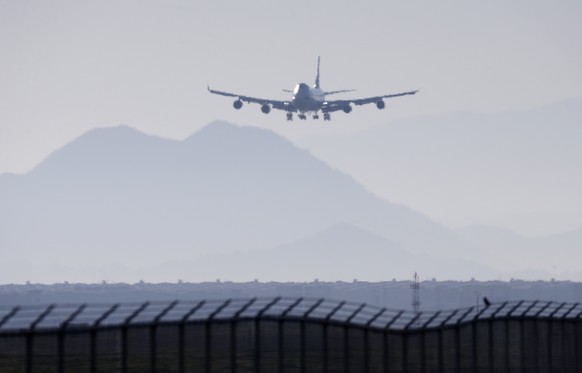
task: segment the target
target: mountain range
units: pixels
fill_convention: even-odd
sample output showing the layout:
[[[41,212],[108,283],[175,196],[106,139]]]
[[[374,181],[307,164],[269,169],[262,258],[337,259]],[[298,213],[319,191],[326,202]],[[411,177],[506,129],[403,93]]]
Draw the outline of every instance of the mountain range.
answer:
[[[52,154],[27,175],[0,174],[0,222],[2,229],[0,244],[6,267],[12,263],[32,263],[36,265],[63,267],[96,266],[101,269],[120,265],[135,268],[150,268],[165,262],[194,260],[202,255],[243,251],[271,249],[312,236],[339,223],[356,226],[384,237],[412,255],[471,259],[476,247],[452,230],[407,207],[389,202],[370,193],[350,176],[331,168],[310,154],[270,131],[215,121],[181,142],[146,135],[126,126],[92,130]],[[447,278],[449,270],[441,267],[438,272]],[[357,245],[353,245],[354,255],[358,256]],[[101,278],[108,278],[106,269]]]
[[[373,281],[409,278],[415,270],[424,278],[453,279],[486,279],[515,277],[544,278],[563,271],[573,278],[581,275],[577,269],[580,232],[531,239],[494,227],[475,227],[453,230],[408,207],[388,201],[370,192],[350,176],[333,168],[271,131],[215,121],[182,141],[169,140],[145,134],[126,126],[92,130],[56,151],[29,173],[22,175],[0,174],[0,250],[4,256],[0,268],[0,282],[33,280],[44,282],[70,280],[93,282],[102,280],[125,281],[174,281],[179,278],[189,281],[204,281],[218,278],[245,281],[258,278],[263,281],[350,280],[354,278]]]

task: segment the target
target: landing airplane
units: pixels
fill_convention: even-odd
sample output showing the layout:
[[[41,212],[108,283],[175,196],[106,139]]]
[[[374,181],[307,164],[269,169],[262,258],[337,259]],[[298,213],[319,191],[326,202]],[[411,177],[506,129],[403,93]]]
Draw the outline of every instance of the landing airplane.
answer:
[[[293,113],[298,113],[298,117],[302,120],[306,119],[308,114],[312,115],[313,119],[319,119],[318,111],[323,112],[323,120],[328,121],[332,119],[330,113],[342,110],[346,114],[352,112],[352,104],[358,106],[375,103],[378,109],[385,109],[385,104],[384,99],[416,94],[419,90],[358,99],[332,100],[326,100],[325,96],[330,95],[354,91],[352,90],[322,91],[320,87],[320,57],[318,57],[317,66],[317,73],[314,86],[312,87],[305,83],[298,83],[293,91],[287,90],[283,91],[293,93],[292,99],[288,101],[284,101],[264,99],[215,90],[211,89],[208,85],[208,91],[213,94],[238,98],[233,102],[233,107],[238,110],[243,106],[243,102],[261,104],[261,111],[265,114],[270,113],[271,109],[275,109],[285,111],[288,121],[293,121]]]

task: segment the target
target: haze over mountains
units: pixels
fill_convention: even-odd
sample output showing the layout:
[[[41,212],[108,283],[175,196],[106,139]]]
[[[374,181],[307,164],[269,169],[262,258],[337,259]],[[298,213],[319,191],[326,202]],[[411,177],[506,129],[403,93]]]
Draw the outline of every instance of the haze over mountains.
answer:
[[[530,110],[484,113],[462,112],[439,116],[402,120],[351,135],[319,136],[301,139],[298,143],[332,166],[350,174],[376,194],[407,205],[425,213],[437,221],[458,227],[476,224],[498,225],[531,236],[553,233],[582,228],[582,145],[582,99],[573,99]]]
[[[209,255],[190,261],[168,263],[151,269],[152,274],[158,275],[170,271],[182,278],[194,275],[199,279],[218,278],[236,281],[248,281],[255,278],[264,281],[305,281],[306,279],[326,281],[348,281],[355,279],[366,281],[383,281],[395,279],[408,279],[413,271],[417,271],[427,278],[441,277],[456,278],[490,278],[496,275],[495,271],[485,266],[474,264],[467,260],[436,257],[430,254],[417,255],[413,254],[378,234],[346,223],[339,223],[312,236],[268,250]],[[445,268],[449,273],[444,273]]]
[[[167,140],[145,135],[125,126],[91,131],[54,153],[27,175],[0,175],[0,222],[3,228],[0,245],[5,256],[3,281],[30,279],[45,271],[15,271],[11,263],[32,263],[64,276],[65,268],[92,268],[101,276],[93,280],[107,279],[109,268],[148,268],[164,262],[192,260],[201,254],[268,249],[307,237],[341,222],[358,226],[380,234],[413,253],[430,253],[436,256],[462,257],[471,255],[471,245],[453,231],[406,207],[390,203],[371,194],[349,176],[334,170],[281,137],[269,131],[215,122],[183,141]],[[175,280],[173,273],[167,273],[167,280]],[[443,267],[442,275],[450,273]]]
[[[498,261],[495,266],[505,273],[512,273],[512,277],[533,279],[540,278],[546,278],[549,276],[570,279],[582,279],[582,272],[580,266],[582,259],[582,228],[561,233],[534,237],[526,237],[506,229],[489,226],[472,226],[456,230],[462,235],[483,251],[491,251],[499,253]]]
[[[54,153],[27,175],[0,174],[0,223],[2,227],[0,246],[4,259],[0,266],[0,282],[51,281],[175,281],[179,278],[188,281],[213,280],[217,278],[240,280],[345,280],[386,280],[408,278],[414,270],[422,271],[423,276],[441,279],[485,279],[514,277],[513,273],[535,274],[536,278],[557,274],[543,259],[548,254],[540,251],[536,261],[520,261],[518,256],[505,256],[502,245],[486,245],[465,232],[454,231],[407,207],[389,202],[370,193],[350,176],[333,169],[287,140],[267,130],[214,122],[183,141],[168,140],[146,135],[125,126],[90,131]],[[556,263],[564,270],[574,257],[561,256]],[[568,276],[579,276],[579,270],[569,267]],[[518,247],[518,253],[527,253],[528,247]]]

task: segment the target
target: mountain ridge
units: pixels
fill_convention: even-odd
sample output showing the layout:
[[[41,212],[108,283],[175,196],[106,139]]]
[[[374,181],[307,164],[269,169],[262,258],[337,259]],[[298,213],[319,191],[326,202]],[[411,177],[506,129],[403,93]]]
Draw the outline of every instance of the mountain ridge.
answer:
[[[28,253],[25,259],[34,261],[50,252],[52,259],[74,265],[81,263],[125,262],[144,267],[169,258],[193,258],[204,253],[267,249],[313,234],[341,221],[379,233],[417,254],[430,252],[439,256],[471,256],[474,248],[454,232],[409,208],[380,199],[370,193],[350,176],[334,169],[275,133],[265,130],[216,122],[183,141],[160,139],[126,127],[119,127],[91,131],[53,154],[29,174],[17,176],[10,182],[0,183],[0,204],[8,207],[0,212],[0,222],[7,232],[0,237],[0,248],[8,253],[7,259],[17,259]]]

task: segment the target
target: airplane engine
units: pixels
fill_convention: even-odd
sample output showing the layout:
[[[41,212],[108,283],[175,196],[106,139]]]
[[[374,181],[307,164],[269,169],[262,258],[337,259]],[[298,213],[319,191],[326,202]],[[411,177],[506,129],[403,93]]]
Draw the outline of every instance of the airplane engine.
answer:
[[[266,104],[265,104],[261,106],[261,110],[264,114],[268,114],[271,110],[270,106]]]
[[[380,100],[376,102],[376,104],[377,108],[381,110],[385,108],[385,102],[382,100]]]
[[[234,100],[233,107],[238,110],[243,106],[243,102],[240,100],[236,100],[235,102]]]
[[[346,114],[351,112],[352,111],[352,107],[348,104],[344,106],[343,107],[342,109],[345,114],[346,112]]]

